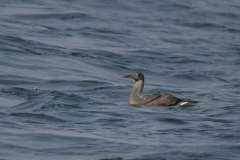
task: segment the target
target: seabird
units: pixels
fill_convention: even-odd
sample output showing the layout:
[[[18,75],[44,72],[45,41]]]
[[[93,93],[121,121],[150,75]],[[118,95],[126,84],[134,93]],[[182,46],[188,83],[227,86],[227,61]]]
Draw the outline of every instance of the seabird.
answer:
[[[172,95],[167,93],[159,94],[155,94],[148,96],[144,98],[141,97],[141,93],[143,89],[144,85],[144,75],[140,72],[134,72],[134,73],[121,77],[124,78],[130,78],[135,80],[135,84],[133,89],[130,95],[129,102],[130,104],[135,105],[145,105],[164,106],[169,106],[182,105],[195,104],[201,102],[199,101],[194,101],[187,99],[181,99],[176,97]]]

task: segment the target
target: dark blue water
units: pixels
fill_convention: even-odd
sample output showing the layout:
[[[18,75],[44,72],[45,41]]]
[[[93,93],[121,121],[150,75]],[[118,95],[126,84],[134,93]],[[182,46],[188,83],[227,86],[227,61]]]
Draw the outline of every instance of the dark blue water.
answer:
[[[113,159],[124,160],[238,160],[240,156],[240,8],[240,0],[221,0],[215,1],[207,0],[195,1],[187,0],[179,1],[175,0],[167,1],[142,0],[138,1],[96,0],[81,1],[73,0],[12,0],[0,2],[0,155],[0,159],[6,160],[19,159],[40,160],[44,159],[109,160]],[[170,93],[180,98],[187,98],[203,101],[196,105],[167,107],[149,106],[134,107],[128,104],[128,100],[134,81],[120,78],[135,71],[142,71],[145,76],[145,86],[142,97],[155,93]]]

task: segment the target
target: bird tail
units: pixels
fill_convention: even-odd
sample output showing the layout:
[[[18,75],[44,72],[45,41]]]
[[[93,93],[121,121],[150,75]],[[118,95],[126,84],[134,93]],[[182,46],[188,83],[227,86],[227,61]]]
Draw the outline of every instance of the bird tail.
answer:
[[[181,102],[180,101],[178,105],[184,105],[195,104],[200,102],[202,101],[195,101],[183,99]]]

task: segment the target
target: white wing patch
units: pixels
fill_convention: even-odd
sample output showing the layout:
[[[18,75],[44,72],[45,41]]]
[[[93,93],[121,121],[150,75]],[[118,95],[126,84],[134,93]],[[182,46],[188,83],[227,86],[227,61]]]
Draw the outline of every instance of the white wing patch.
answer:
[[[182,102],[178,105],[183,105],[188,104],[188,102]]]

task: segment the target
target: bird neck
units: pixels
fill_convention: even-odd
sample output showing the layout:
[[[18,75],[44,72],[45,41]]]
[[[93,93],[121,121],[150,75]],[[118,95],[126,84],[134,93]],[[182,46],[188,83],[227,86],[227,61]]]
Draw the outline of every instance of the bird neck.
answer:
[[[143,89],[144,85],[144,81],[140,80],[138,82],[137,80],[132,91],[130,97],[129,102],[130,100],[130,104],[138,104],[143,102],[143,98],[141,97],[141,93]]]

